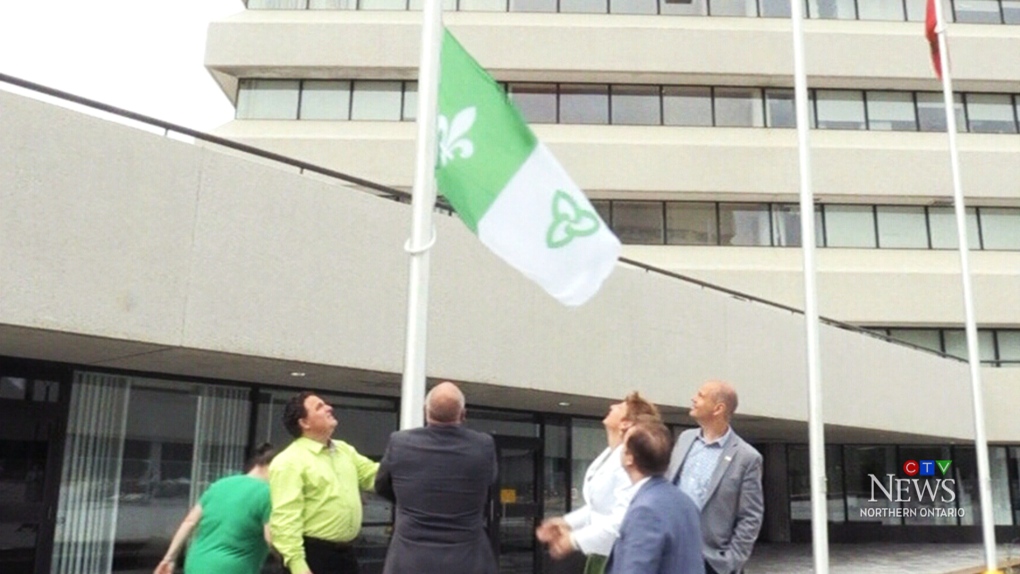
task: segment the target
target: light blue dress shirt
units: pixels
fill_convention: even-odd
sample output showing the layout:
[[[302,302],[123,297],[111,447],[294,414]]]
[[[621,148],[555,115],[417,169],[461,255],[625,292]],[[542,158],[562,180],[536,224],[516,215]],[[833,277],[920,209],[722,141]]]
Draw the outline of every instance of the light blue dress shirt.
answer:
[[[680,474],[678,486],[680,490],[689,496],[697,505],[699,510],[703,509],[708,497],[708,491],[712,477],[724,448],[732,433],[732,429],[728,428],[726,433],[720,437],[710,442],[705,440],[701,430],[695,439],[686,457]]]

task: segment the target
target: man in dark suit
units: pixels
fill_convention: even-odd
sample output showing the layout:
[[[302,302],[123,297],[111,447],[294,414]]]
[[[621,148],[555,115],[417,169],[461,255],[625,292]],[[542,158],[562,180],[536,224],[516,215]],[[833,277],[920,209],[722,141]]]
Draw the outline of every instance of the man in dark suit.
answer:
[[[396,503],[395,525],[384,567],[384,574],[496,574],[497,567],[485,529],[484,511],[490,487],[497,481],[497,462],[493,437],[462,427],[466,412],[464,395],[454,384],[444,381],[426,395],[426,427],[396,432],[391,435],[375,481],[375,492]]]
[[[763,520],[762,456],[730,428],[730,420],[737,407],[737,394],[731,385],[718,381],[711,381],[704,384],[692,399],[690,415],[701,428],[685,430],[678,438],[666,476],[693,500],[700,509],[706,573],[711,574],[740,573],[751,554]]]
[[[633,483],[629,488],[636,491],[626,509],[617,539],[613,546],[607,565],[606,574],[704,574],[698,509],[687,495],[678,490],[662,476],[668,466],[672,441],[668,429],[659,422],[640,422],[626,432],[622,454],[622,465]]]

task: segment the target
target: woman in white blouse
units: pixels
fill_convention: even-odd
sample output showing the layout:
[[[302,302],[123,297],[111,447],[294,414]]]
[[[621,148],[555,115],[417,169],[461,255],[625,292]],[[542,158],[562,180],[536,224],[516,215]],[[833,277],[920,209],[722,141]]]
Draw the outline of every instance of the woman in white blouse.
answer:
[[[575,550],[583,552],[587,557],[584,574],[600,574],[604,572],[607,558],[616,539],[628,500],[620,499],[628,494],[621,493],[632,483],[621,464],[621,454],[624,433],[639,419],[662,422],[657,407],[640,396],[639,392],[632,392],[621,402],[611,405],[608,413],[602,421],[606,431],[607,447],[589,466],[585,475],[582,492],[585,505],[563,516],[546,519],[537,530],[536,535],[539,540],[548,544],[550,553],[555,558],[563,558]]]

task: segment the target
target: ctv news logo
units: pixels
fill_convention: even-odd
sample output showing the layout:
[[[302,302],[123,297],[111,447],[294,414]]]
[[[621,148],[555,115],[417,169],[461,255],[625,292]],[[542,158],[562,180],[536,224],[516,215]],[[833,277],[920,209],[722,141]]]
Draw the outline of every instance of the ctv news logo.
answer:
[[[882,507],[865,507],[860,509],[861,518],[905,517],[909,518],[926,517],[937,518],[963,516],[966,510],[935,505],[953,505],[956,500],[956,479],[946,477],[950,475],[951,460],[906,460],[902,466],[902,471],[908,478],[901,478],[892,473],[879,477],[870,473],[870,497],[867,502],[875,503],[884,500],[891,505]],[[902,506],[898,503],[910,503],[910,506]],[[897,503],[895,507],[890,503]]]

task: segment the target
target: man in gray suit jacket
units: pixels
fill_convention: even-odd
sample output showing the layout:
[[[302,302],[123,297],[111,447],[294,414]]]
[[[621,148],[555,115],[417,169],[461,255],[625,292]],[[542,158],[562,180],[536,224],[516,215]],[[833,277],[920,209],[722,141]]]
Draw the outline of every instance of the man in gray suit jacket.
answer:
[[[497,568],[490,542],[486,534],[484,512],[490,488],[497,480],[497,461],[493,437],[462,427],[466,412],[464,396],[454,384],[445,381],[432,389],[426,397],[426,427],[396,432],[391,435],[375,481],[375,491],[396,504],[395,526],[385,561],[384,574],[496,574]]]
[[[677,440],[666,477],[692,498],[701,510],[701,525],[706,574],[722,574],[741,573],[751,553],[763,519],[762,456],[736,434],[729,425],[737,406],[737,394],[731,385],[718,381],[711,381],[704,384],[692,399],[690,415],[701,427],[684,431]]]
[[[636,491],[626,508],[619,531],[619,536],[612,548],[605,574],[705,574],[701,548],[698,509],[687,495],[677,490],[662,476],[669,463],[672,440],[668,429],[659,422],[640,422],[626,432],[621,459],[622,464],[632,483],[628,488]]]

